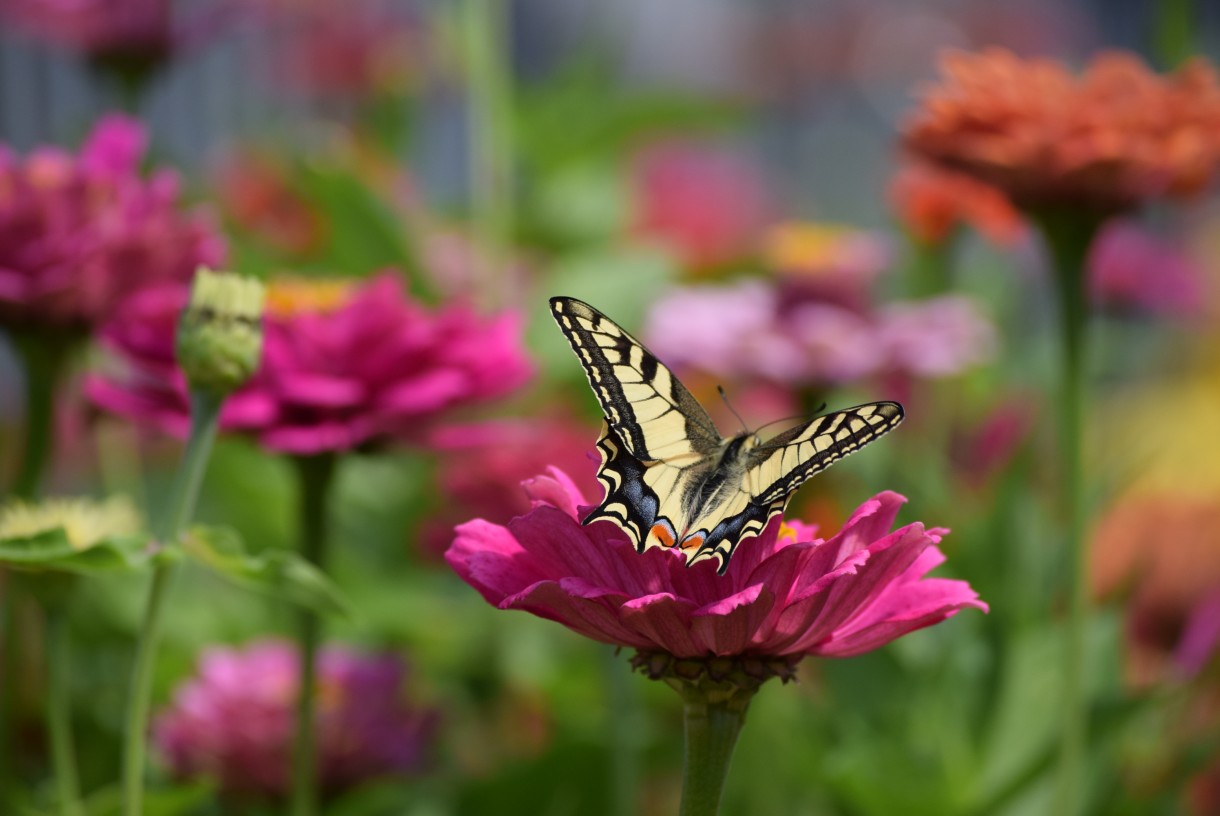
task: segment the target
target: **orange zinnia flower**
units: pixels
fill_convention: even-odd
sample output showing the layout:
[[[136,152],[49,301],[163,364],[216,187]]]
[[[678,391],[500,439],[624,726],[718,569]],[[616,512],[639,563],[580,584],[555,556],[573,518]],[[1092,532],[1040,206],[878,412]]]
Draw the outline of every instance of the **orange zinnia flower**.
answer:
[[[970,226],[996,245],[1011,246],[1023,233],[1023,220],[1012,204],[998,189],[962,173],[947,170],[925,162],[906,162],[891,181],[889,189],[890,203],[904,227],[920,242],[935,245],[945,242],[959,226]]]
[[[1168,76],[1155,75],[1136,55],[1110,51],[1096,56],[1082,75],[1076,76],[1060,63],[1044,59],[1026,60],[999,48],[976,53],[953,52],[942,56],[943,80],[925,91],[921,105],[905,127],[904,146],[917,155],[966,172],[1003,190],[1021,208],[1062,205],[1082,205],[1108,212],[1130,208],[1149,198],[1195,194],[1209,184],[1220,162],[1220,83],[1212,66],[1196,58]]]

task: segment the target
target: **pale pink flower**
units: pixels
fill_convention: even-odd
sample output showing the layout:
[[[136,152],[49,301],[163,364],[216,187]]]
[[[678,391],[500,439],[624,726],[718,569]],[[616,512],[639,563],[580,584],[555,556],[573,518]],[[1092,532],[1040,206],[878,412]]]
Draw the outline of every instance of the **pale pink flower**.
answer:
[[[970,300],[960,296],[891,303],[883,308],[855,309],[829,300],[801,298],[763,281],[744,281],[730,285],[689,287],[676,290],[658,300],[648,317],[644,331],[649,347],[669,366],[694,369],[725,378],[759,378],[796,387],[826,387],[884,374],[933,379],[953,375],[989,360],[997,345],[993,327]]]
[[[945,559],[937,547],[945,530],[915,523],[890,531],[904,498],[886,491],[861,505],[836,535],[819,539],[816,529],[800,522],[773,521],[759,537],[742,543],[722,577],[710,561],[688,566],[682,553],[657,547],[639,554],[619,527],[605,520],[583,527],[579,521],[593,504],[562,471],[553,468],[527,484],[535,508],[504,526],[477,519],[460,526],[446,559],[459,575],[498,608],[523,610],[555,621],[593,640],[681,658],[746,657],[798,659],[803,656],[844,657],[872,650],[904,634],[937,623],[968,607],[987,609],[964,581],[924,577]]]

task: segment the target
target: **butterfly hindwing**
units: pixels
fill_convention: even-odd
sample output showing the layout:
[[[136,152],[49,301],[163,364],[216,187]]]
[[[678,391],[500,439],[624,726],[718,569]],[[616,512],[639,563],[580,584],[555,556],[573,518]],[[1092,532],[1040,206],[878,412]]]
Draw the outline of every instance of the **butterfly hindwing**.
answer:
[[[706,411],[664,365],[631,335],[594,308],[573,298],[551,298],[552,314],[577,354],[605,414],[605,422],[597,446],[603,460],[597,477],[605,489],[604,501],[583,520],[585,524],[607,519],[626,532],[639,552],[654,546],[680,548],[690,564],[714,558],[722,575],[739,542],[762,532],[771,518],[782,512],[793,492],[807,479],[894,428],[904,418],[901,406],[893,402],[870,403],[818,417],[760,444],[752,433],[722,439]]]
[[[591,385],[601,405],[607,421],[629,453],[643,462],[710,456],[722,442],[712,420],[689,392],[663,364],[635,338],[597,310],[573,298],[555,297],[550,302],[554,318],[569,341],[586,371]]]

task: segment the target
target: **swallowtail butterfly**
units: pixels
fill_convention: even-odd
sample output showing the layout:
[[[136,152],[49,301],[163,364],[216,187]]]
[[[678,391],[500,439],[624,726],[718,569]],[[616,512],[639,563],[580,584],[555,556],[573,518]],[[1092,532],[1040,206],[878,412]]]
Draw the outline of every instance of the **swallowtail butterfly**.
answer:
[[[772,517],[782,512],[793,492],[809,478],[896,427],[904,417],[902,406],[895,402],[874,402],[820,416],[763,441],[752,431],[722,438],[708,413],[670,371],[634,337],[593,307],[569,297],[551,298],[552,314],[578,356],[606,418],[597,445],[603,461],[597,475],[606,492],[603,502],[583,521],[585,525],[604,519],[619,525],[640,551],[653,546],[676,547],[687,556],[687,565],[714,557],[722,575],[740,540],[759,534]]]

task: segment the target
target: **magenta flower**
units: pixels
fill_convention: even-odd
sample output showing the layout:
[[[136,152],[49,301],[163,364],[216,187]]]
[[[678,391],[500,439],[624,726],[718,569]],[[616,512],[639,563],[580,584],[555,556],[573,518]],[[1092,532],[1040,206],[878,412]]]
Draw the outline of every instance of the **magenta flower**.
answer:
[[[172,704],[155,719],[152,738],[174,775],[180,778],[206,776],[215,779],[224,794],[237,797],[285,797],[290,785],[290,760],[299,666],[295,646],[280,641],[263,641],[239,648],[209,648],[200,656],[198,674],[178,687]],[[372,778],[420,772],[427,764],[438,719],[437,711],[408,704],[403,693],[408,671],[394,655],[362,655],[344,647],[332,646],[322,649],[318,661],[317,718],[318,774],[322,790],[333,795]]]
[[[1159,238],[1134,222],[1120,220],[1108,224],[1099,234],[1092,245],[1088,262],[1090,289],[1095,302],[1110,309],[1184,317],[1199,317],[1206,304],[1205,275],[1203,268],[1178,246]]]
[[[280,280],[269,284],[262,366],[247,384],[227,399],[221,417],[222,427],[255,435],[266,448],[295,455],[342,451],[395,438],[420,441],[452,410],[508,393],[527,380],[532,370],[521,344],[519,316],[509,312],[485,319],[461,303],[431,310],[407,296],[397,275],[387,272],[363,282]],[[186,385],[174,362],[174,323],[185,298],[185,289],[163,289],[144,293],[128,302],[101,334],[104,344],[126,364],[126,373],[92,376],[86,384],[87,395],[102,408],[183,437],[189,425]]]
[[[650,312],[644,333],[652,350],[670,365],[695,369],[726,378],[760,378],[795,387],[827,387],[873,376],[894,374],[922,378],[951,376],[988,360],[996,345],[994,329],[971,301],[961,296],[892,303],[882,308],[856,309],[824,298],[800,298],[787,288],[749,280],[732,285],[686,287],[661,298]],[[715,330],[692,330],[713,325]]]
[[[446,559],[459,575],[498,608],[523,610],[558,622],[583,635],[602,642],[680,658],[732,657],[797,660],[805,656],[844,657],[872,650],[904,634],[937,623],[968,607],[988,609],[964,581],[924,578],[945,559],[936,546],[945,532],[915,523],[890,531],[903,498],[892,492],[881,493],[858,508],[839,533],[827,539],[816,538],[816,529],[799,522],[772,522],[761,536],[742,545],[721,577],[712,563],[687,566],[684,556],[658,547],[639,554],[615,525],[602,521],[584,528],[578,521],[593,505],[562,471],[555,468],[527,484],[535,509],[503,526],[476,519],[460,526]]]
[[[199,265],[218,265],[224,260],[224,246],[210,219],[201,214],[181,212],[177,176],[164,169],[143,180],[137,172],[146,147],[146,131],[137,121],[113,114],[100,120],[86,140],[78,156],[51,147],[34,150],[23,159],[0,144],[0,324],[29,329],[87,331],[110,316],[120,301],[131,293],[169,281],[186,282]]]

